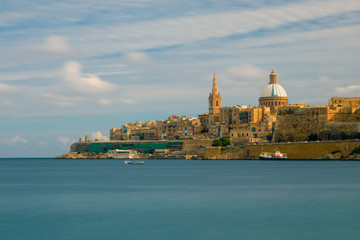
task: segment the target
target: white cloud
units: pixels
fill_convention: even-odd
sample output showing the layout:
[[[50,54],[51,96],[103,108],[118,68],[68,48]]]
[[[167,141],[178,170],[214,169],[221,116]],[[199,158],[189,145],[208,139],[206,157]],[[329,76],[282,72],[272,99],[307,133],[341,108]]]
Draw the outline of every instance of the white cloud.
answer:
[[[243,80],[261,79],[265,77],[263,76],[266,76],[266,72],[263,70],[255,66],[248,64],[243,65],[238,67],[232,67],[227,70],[227,74],[235,78],[239,78]]]
[[[322,76],[319,81],[319,83],[326,84],[326,83],[330,83],[331,81],[331,79],[330,78],[326,76]]]
[[[143,49],[156,48],[183,44],[206,39],[226,37],[237,34],[245,34],[260,29],[271,29],[293,23],[311,20],[353,11],[360,10],[360,3],[356,0],[348,0],[346,1],[310,1],[265,7],[259,9],[249,10],[231,11],[199,15],[185,16],[173,18],[165,18],[149,21],[130,23],[122,23],[117,25],[98,27],[76,27],[68,30],[67,34],[72,36],[79,46],[84,43],[84,39],[86,39],[85,51],[91,55],[99,54],[99,51],[106,53],[134,51],[138,51]],[[95,47],[91,47],[99,44],[101,43],[101,48]]]
[[[59,141],[63,144],[65,145],[66,144],[71,140],[67,137],[59,136],[58,138],[58,142]]]
[[[92,132],[91,135],[92,139],[94,140],[96,139],[102,141],[106,141],[110,140],[99,131],[96,132]]]
[[[108,99],[99,99],[98,101],[100,105],[107,106],[111,105],[112,103],[112,101]]]
[[[17,91],[18,89],[15,87],[10,85],[4,84],[0,82],[0,93],[12,93]]]
[[[53,70],[46,71],[42,70],[41,71],[37,70],[36,72],[34,71],[26,71],[18,72],[4,73],[0,73],[0,80],[3,81],[9,81],[20,80],[31,79],[50,78],[52,78],[56,76],[55,71]]]
[[[14,138],[6,138],[1,141],[1,143],[8,145],[21,144],[26,144],[27,142],[27,140],[17,135],[17,136],[12,137]]]
[[[86,98],[77,96],[73,97],[66,96],[50,93],[46,93],[45,92],[44,97],[46,97],[51,104],[63,107],[69,107],[74,106],[74,103],[81,101],[82,101]]]
[[[68,88],[84,92],[93,93],[97,93],[113,91],[116,87],[115,85],[102,80],[97,76],[93,74],[86,74],[81,72],[82,68],[81,64],[73,61],[68,61],[64,66],[62,72],[62,76],[65,83]]]
[[[126,56],[125,57],[128,62],[132,64],[145,64],[149,62],[150,60],[149,56],[147,54],[138,52],[133,52],[126,54]]]
[[[128,104],[134,104],[137,102],[135,100],[131,99],[126,99],[122,100],[123,103]]]
[[[344,87],[339,87],[334,90],[337,92],[343,94],[354,94],[358,95],[360,90],[360,85],[352,85]]]
[[[68,41],[66,37],[53,35],[46,38],[45,43],[40,45],[31,45],[29,48],[32,50],[48,53],[54,54],[65,55],[73,52],[74,51],[72,46],[68,43]]]

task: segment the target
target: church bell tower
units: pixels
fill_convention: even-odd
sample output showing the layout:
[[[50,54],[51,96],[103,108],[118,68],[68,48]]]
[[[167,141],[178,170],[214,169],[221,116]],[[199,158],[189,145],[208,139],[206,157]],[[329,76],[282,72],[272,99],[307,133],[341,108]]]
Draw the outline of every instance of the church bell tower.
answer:
[[[213,82],[212,91],[209,95],[209,121],[210,129],[212,126],[216,126],[217,123],[219,123],[219,119],[221,104],[221,96],[219,92],[218,92],[216,79],[216,75],[214,72]]]

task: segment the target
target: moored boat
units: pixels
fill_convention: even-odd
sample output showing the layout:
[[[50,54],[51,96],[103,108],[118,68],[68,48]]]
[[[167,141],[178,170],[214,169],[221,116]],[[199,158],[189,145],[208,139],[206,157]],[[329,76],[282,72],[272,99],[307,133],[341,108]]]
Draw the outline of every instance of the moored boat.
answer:
[[[125,164],[130,164],[135,165],[140,164],[144,164],[144,161],[124,161]]]
[[[271,153],[272,152],[261,152],[259,155],[259,159],[262,160],[285,160],[287,159],[287,155],[286,153],[282,153],[278,150],[274,149],[275,150]]]
[[[113,150],[109,150],[108,152],[108,156],[109,158],[120,159],[130,159],[139,158],[137,151],[133,150],[123,150],[115,149]]]

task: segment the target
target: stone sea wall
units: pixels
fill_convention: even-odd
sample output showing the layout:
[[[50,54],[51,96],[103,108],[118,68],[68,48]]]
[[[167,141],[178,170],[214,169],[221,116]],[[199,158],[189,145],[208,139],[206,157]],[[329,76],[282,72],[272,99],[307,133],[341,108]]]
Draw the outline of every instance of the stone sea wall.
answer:
[[[345,158],[349,158],[349,155],[353,149],[360,146],[360,141],[334,141],[330,142],[321,142],[299,143],[278,144],[262,145],[250,145],[244,147],[245,153],[245,157],[253,159],[258,159],[259,154],[263,151],[266,152],[272,152],[274,149],[278,149],[282,152],[287,153],[289,159],[299,160],[302,159],[330,159],[325,156],[329,156],[336,153],[333,157],[336,159]]]
[[[202,149],[204,149],[211,146],[213,140],[209,139],[196,139],[194,140],[190,139],[188,140],[184,140],[183,148],[182,149],[182,153],[187,154],[197,154],[199,155],[199,151]],[[201,156],[203,154],[201,153],[200,153]]]

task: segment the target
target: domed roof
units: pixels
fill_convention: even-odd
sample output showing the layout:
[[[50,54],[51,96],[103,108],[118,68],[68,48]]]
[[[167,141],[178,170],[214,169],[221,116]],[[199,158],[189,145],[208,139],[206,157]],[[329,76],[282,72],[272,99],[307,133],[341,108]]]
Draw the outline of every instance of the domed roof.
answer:
[[[282,86],[278,84],[269,84],[261,91],[260,98],[267,97],[287,97],[287,93],[286,92]]]

